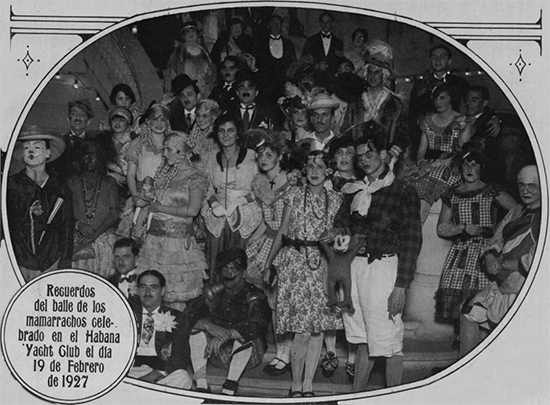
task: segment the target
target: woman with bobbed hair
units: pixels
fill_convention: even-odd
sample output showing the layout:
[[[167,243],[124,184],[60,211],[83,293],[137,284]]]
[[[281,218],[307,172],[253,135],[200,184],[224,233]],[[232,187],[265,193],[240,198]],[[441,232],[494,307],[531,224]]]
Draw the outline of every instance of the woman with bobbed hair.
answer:
[[[141,115],[141,111],[137,105],[137,99],[135,93],[129,85],[124,83],[117,83],[112,89],[109,96],[109,100],[113,108],[120,107],[124,107],[131,111],[132,117],[132,124],[131,129],[135,131],[138,129],[138,119]],[[110,130],[110,125],[111,109],[108,117],[100,122],[100,130]]]
[[[349,46],[347,50],[344,51],[344,56],[352,62],[355,68],[354,73],[362,77],[364,76],[366,45],[368,41],[368,34],[366,30],[362,28],[357,28],[352,32],[351,37],[351,46]]]
[[[466,120],[465,116],[452,109],[452,103],[458,94],[452,85],[445,83],[436,88],[431,95],[437,112],[428,114],[420,119],[419,124],[422,133],[417,156],[418,161],[425,159],[436,159],[450,155],[457,152],[464,143],[470,140],[471,136],[471,129]]]
[[[196,108],[196,123],[191,130],[188,137],[187,142],[193,149],[194,154],[199,156],[201,161],[206,161],[208,154],[219,151],[219,146],[215,139],[214,126],[215,121],[220,114],[220,108],[217,102],[211,99],[204,99],[199,101]]]
[[[485,160],[480,149],[471,143],[466,143],[457,160],[461,174],[461,181],[449,189],[442,197],[443,203],[438,222],[437,232],[440,237],[454,240],[444,264],[439,288],[436,294],[436,314],[439,320],[454,323],[456,336],[458,337],[459,317],[462,303],[484,288],[490,281],[487,273],[481,270],[481,256],[494,232],[498,219],[499,209],[509,210],[518,204],[513,197],[493,184],[487,184],[481,180]]]
[[[244,148],[241,144],[244,137],[244,131],[241,119],[229,114],[224,114],[215,121],[214,131],[220,151],[209,155],[206,165],[206,170],[209,174],[211,184],[201,211],[207,232],[206,239],[206,255],[210,270],[210,282],[215,284],[215,258],[219,252],[236,247],[245,248],[248,239],[260,224],[262,217],[260,208],[256,202],[251,186],[252,180],[258,171],[255,150]]]

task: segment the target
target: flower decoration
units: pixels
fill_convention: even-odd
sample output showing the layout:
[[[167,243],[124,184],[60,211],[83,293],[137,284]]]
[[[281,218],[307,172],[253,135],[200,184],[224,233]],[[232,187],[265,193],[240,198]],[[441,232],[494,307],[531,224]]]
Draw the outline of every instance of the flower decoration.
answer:
[[[155,327],[155,331],[160,332],[170,332],[177,327],[177,323],[175,320],[176,317],[169,312],[164,313],[157,313],[153,314],[154,323]]]
[[[298,106],[305,109],[312,101],[316,94],[327,91],[324,88],[316,86],[309,90],[302,88],[290,82],[285,82],[285,96],[280,97],[278,100],[278,104],[287,117],[290,118],[290,108]]]

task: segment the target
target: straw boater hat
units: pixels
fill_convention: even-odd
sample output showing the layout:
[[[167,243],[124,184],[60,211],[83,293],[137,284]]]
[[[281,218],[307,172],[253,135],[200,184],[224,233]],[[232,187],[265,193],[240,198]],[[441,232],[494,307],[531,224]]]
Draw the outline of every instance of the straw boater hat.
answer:
[[[23,160],[23,143],[26,141],[36,141],[38,140],[49,141],[51,154],[47,162],[51,162],[58,158],[62,154],[65,149],[65,143],[62,137],[56,133],[48,130],[42,129],[35,125],[23,127],[17,139],[12,157],[12,163],[10,169],[10,173],[14,174],[22,170],[25,166]]]
[[[332,108],[336,109],[339,107],[340,103],[332,99],[330,95],[326,93],[319,93],[315,95],[311,102],[307,107],[308,110],[312,110],[320,108]]]

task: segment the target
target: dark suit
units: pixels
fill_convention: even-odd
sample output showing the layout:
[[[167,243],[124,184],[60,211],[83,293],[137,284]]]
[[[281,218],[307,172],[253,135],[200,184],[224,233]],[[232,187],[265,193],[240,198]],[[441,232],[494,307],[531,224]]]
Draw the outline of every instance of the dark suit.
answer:
[[[83,141],[86,140],[93,139],[94,134],[86,133],[83,138],[73,135],[69,132],[62,137],[65,143],[65,149],[61,156],[54,161],[46,164],[46,171],[50,174],[55,174],[62,183],[66,184],[69,177],[77,171],[77,165],[80,153],[79,149]]]
[[[189,335],[183,315],[180,311],[162,305],[158,308],[160,313],[164,313],[168,312],[175,317],[177,327],[170,332],[155,332],[155,347],[157,356],[142,356],[136,355],[134,365],[137,367],[146,364],[155,370],[159,370],[164,371],[169,374],[178,369],[187,369],[190,364]],[[139,340],[141,342],[141,335],[143,312],[143,308],[139,302],[137,305],[132,305],[137,324]]]
[[[339,58],[343,57],[343,41],[333,34],[332,35],[328,54],[325,55],[321,32],[308,37],[305,42],[302,53],[302,57],[309,55],[313,56],[313,59],[315,63],[325,60],[329,66],[329,71],[335,72]]]
[[[260,124],[264,123],[269,125],[272,121],[272,117],[271,110],[264,105],[257,103],[256,102],[256,106],[252,113],[249,121],[249,125],[244,128],[246,132],[248,129],[259,128]],[[243,120],[243,116],[240,109],[240,104],[234,105],[227,111],[232,115],[237,117]]]
[[[501,139],[499,135],[492,137],[487,134],[487,125],[492,119],[496,112],[489,107],[485,107],[481,115],[476,119],[472,126],[473,133],[471,139],[471,141],[480,145],[487,159],[482,170],[482,179],[487,182],[496,183],[503,183],[505,180],[505,174],[506,170],[505,163],[500,144]]]
[[[220,108],[220,112],[223,113],[229,110],[232,105],[238,105],[239,102],[237,94],[237,87],[234,81],[232,85],[229,89],[224,89],[224,83],[218,85],[214,87],[211,93],[208,98],[213,100],[217,102]]]
[[[272,54],[270,50],[271,39],[269,35],[259,40],[257,47],[256,66],[258,69],[256,76],[259,84],[260,96],[273,110],[273,112],[280,112],[280,125],[284,120],[284,116],[276,104],[279,97],[284,96],[284,87],[285,83],[288,79],[286,73],[292,63],[296,61],[296,54],[295,47],[292,41],[281,36],[282,50],[283,50],[282,57],[277,59]]]
[[[177,98],[168,105],[170,112],[170,125],[172,130],[181,131],[189,134],[195,124],[195,120],[189,125],[186,119],[186,112],[184,107],[179,98]]]
[[[140,305],[139,299],[139,295],[137,293],[137,274],[134,274],[135,280],[129,287],[128,296],[127,298],[133,308]],[[106,277],[107,281],[109,281],[114,287],[118,289],[121,275],[118,271],[113,272],[115,273]],[[134,286],[136,293],[132,293]]]

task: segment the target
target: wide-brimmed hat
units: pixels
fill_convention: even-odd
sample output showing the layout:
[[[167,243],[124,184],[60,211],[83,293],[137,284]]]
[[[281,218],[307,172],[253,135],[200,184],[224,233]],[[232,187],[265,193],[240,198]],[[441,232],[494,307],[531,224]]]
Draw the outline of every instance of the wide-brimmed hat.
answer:
[[[109,117],[110,121],[113,117],[118,116],[126,119],[129,124],[132,124],[133,120],[133,116],[130,110],[125,107],[121,106],[118,106],[113,108],[110,112]]]
[[[306,105],[308,110],[312,110],[320,108],[335,108],[335,109],[339,107],[340,103],[331,98],[330,94],[324,93],[319,93],[315,95],[310,104]]]
[[[83,111],[87,114],[89,118],[92,118],[96,116],[93,112],[91,104],[89,100],[85,98],[77,100],[73,101],[68,102],[68,108],[70,112],[71,108],[76,107],[82,110]]]
[[[10,174],[14,174],[22,170],[25,166],[23,159],[23,142],[28,141],[39,141],[37,140],[49,141],[51,154],[47,162],[51,162],[58,158],[65,151],[65,143],[62,137],[58,133],[40,128],[36,125],[32,125],[23,128],[18,137],[15,145],[10,168]]]
[[[373,40],[368,42],[366,48],[366,52],[367,56],[365,60],[365,64],[371,64],[388,70],[393,77],[396,74],[392,67],[393,63],[393,51],[390,45],[380,40]],[[366,69],[365,74],[366,76]]]
[[[180,93],[186,88],[192,85],[196,85],[197,81],[198,80],[193,80],[186,74],[181,74],[177,76],[171,81],[171,86],[172,92],[174,95],[178,95]]]

